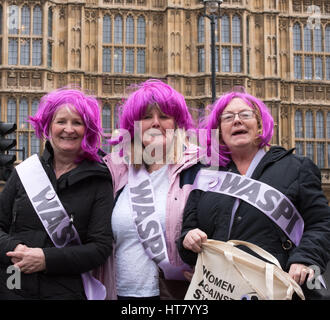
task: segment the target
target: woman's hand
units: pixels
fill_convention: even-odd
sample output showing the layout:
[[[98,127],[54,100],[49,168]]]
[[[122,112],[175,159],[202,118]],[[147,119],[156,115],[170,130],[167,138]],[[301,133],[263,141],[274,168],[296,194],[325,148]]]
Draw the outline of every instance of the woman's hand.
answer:
[[[293,264],[290,266],[289,275],[300,285],[301,285],[305,282],[307,274],[308,275],[309,275],[307,280],[312,280],[314,276],[314,272],[313,269],[309,268],[306,266],[302,264]]]
[[[202,248],[201,246],[204,241],[205,243],[207,239],[207,235],[204,232],[197,228],[188,232],[185,237],[183,243],[184,248],[185,248],[194,252],[197,253],[201,252]]]
[[[24,245],[18,245],[14,251],[7,252],[7,256],[11,257],[11,260],[14,264],[14,266],[19,268],[21,272],[28,274],[45,270],[46,266],[45,261],[44,251],[40,248],[30,248]]]

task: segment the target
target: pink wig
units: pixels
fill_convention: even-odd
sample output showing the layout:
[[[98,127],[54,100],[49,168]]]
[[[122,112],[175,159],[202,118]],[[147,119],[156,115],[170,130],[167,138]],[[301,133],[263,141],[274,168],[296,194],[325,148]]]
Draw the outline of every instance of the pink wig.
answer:
[[[247,93],[243,92],[238,92],[234,91],[225,94],[218,99],[211,107],[211,112],[205,122],[204,126],[207,130],[207,149],[209,154],[211,146],[211,130],[216,129],[220,127],[220,117],[224,110],[231,101],[235,98],[239,98],[246,102],[252,109],[258,109],[260,113],[262,125],[262,132],[259,136],[260,141],[259,148],[263,148],[264,146],[268,145],[273,135],[274,122],[269,110],[265,104],[260,100],[253,96]],[[225,166],[229,163],[230,159],[230,151],[226,145],[219,145],[219,166]]]
[[[156,104],[158,105],[162,112],[170,116],[174,117],[176,124],[179,128],[188,129],[194,128],[194,125],[192,117],[188,110],[184,97],[170,86],[159,80],[154,79],[150,79],[131,88],[136,91],[133,91],[120,107],[119,113],[120,115],[120,129],[124,129],[128,130],[133,140],[134,132],[134,121],[138,121],[142,119],[149,105]]]
[[[43,138],[50,139],[49,131],[52,120],[58,108],[64,104],[68,104],[74,106],[75,110],[81,117],[85,126],[85,133],[81,144],[81,148],[83,152],[76,161],[78,162],[86,159],[100,161],[98,154],[99,147],[101,146],[101,134],[102,132],[99,106],[97,101],[94,97],[88,96],[79,90],[62,88],[51,92],[42,98],[39,104],[38,110],[34,116],[29,117],[29,121],[35,129],[35,133],[38,138]]]

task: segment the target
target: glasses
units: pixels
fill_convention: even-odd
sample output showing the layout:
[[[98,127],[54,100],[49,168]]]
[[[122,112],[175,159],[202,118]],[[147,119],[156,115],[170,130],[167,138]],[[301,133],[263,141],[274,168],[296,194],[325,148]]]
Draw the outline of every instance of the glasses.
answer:
[[[229,123],[233,122],[237,114],[239,118],[241,121],[248,120],[254,118],[255,112],[254,110],[242,110],[244,111],[236,112],[237,113],[231,112],[227,112],[222,114],[221,117],[221,122],[225,123]]]

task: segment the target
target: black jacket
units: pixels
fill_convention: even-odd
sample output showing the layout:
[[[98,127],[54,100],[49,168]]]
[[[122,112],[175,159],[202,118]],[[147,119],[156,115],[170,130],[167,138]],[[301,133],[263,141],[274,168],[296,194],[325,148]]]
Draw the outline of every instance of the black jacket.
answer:
[[[188,199],[184,212],[181,238],[177,242],[179,252],[182,259],[187,263],[192,265],[196,264],[197,254],[185,249],[182,244],[184,238],[188,231],[198,227],[207,234],[208,238],[223,241],[230,239],[244,240],[256,244],[274,255],[282,265],[283,269],[287,271],[292,263],[301,263],[307,265],[318,265],[323,273],[329,259],[330,237],[330,209],[321,188],[320,171],[310,159],[292,154],[293,149],[288,151],[280,147],[272,147],[259,163],[251,178],[265,183],[277,189],[289,198],[303,218],[305,226],[301,241],[298,247],[294,247],[290,250],[284,250],[282,245],[287,239],[284,233],[273,221],[260,211],[246,202],[242,201],[237,209],[230,236],[228,233],[232,209],[235,198],[217,193],[198,190],[193,190]],[[228,170],[239,173],[234,163],[232,162],[225,168],[219,170]]]
[[[100,163],[84,160],[76,168],[64,174],[57,180],[52,165],[52,147],[47,142],[45,151],[41,159],[42,164],[67,213],[73,218],[73,223],[80,237],[82,245],[60,248],[55,247],[46,232],[30,202],[16,171],[13,172],[0,196],[0,299],[17,299],[21,298],[34,299],[86,299],[80,274],[97,267],[104,263],[111,253],[112,247],[111,216],[113,204],[113,197],[111,177],[106,166]],[[46,271],[32,274],[21,274],[21,289],[8,290],[5,283],[10,275],[6,273],[7,268],[11,263],[10,259],[6,256],[6,252],[14,250],[19,243],[32,247],[43,248],[46,261]]]

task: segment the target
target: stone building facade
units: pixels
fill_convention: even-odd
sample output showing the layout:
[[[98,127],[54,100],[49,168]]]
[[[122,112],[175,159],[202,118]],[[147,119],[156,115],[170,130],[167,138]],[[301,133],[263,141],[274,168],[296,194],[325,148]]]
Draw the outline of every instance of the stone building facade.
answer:
[[[211,101],[210,21],[203,16],[203,4],[198,0],[13,0],[1,0],[0,6],[0,116],[2,121],[16,122],[18,127],[17,133],[18,149],[25,149],[26,153],[16,152],[19,160],[41,150],[43,146],[34,136],[30,126],[24,121],[27,116],[34,113],[42,96],[53,89],[68,86],[76,86],[98,97],[101,103],[104,130],[109,133],[116,125],[116,106],[126,94],[126,87],[150,78],[159,78],[169,83],[184,95],[195,117],[202,116]],[[216,26],[216,86],[217,96],[235,86],[244,86],[247,91],[263,100],[269,106],[275,121],[275,130],[272,143],[281,145],[286,148],[297,147],[297,153],[310,156],[321,169],[324,190],[330,200],[330,1],[323,0],[224,0],[221,6],[221,17]]]

